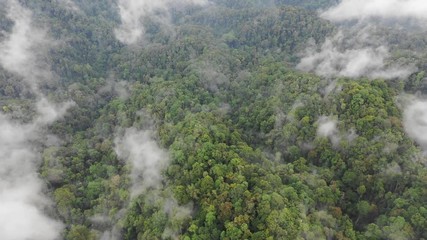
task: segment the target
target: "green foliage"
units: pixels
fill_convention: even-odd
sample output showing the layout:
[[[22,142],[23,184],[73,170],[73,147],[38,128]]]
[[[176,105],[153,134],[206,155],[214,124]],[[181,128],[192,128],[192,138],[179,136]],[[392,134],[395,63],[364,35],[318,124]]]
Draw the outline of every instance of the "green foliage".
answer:
[[[87,227],[80,225],[73,225],[70,230],[66,236],[66,239],[69,240],[94,240],[96,239],[96,235],[90,231]]]
[[[59,144],[43,148],[41,175],[48,184],[59,216],[66,225],[65,239],[96,239],[105,231],[116,229],[121,239],[419,239],[426,239],[427,213],[425,206],[427,196],[427,172],[424,166],[413,159],[423,159],[416,147],[403,132],[401,110],[397,107],[395,98],[402,88],[411,91],[424,85],[425,71],[423,67],[406,82],[359,79],[327,79],[293,70],[298,54],[310,39],[320,43],[335,29],[331,24],[318,18],[311,10],[328,6],[336,1],[215,1],[216,5],[203,8],[173,9],[171,15],[172,36],[154,29],[155,22],[147,23],[147,45],[140,48],[126,47],[115,40],[114,29],[119,22],[115,7],[108,1],[75,0],[82,13],[68,12],[55,1],[23,1],[34,10],[36,19],[50,25],[53,39],[67,39],[63,47],[51,52],[52,71],[61,78],[59,99],[72,99],[77,103],[63,119],[52,124],[48,130],[60,139]],[[170,164],[163,173],[163,189],[150,189],[136,197],[130,195],[131,167],[116,156],[116,133],[130,127],[155,130],[158,142],[170,154]],[[30,96],[18,101],[25,87],[10,74],[0,70],[0,96],[2,111],[8,113],[31,112]],[[319,119],[326,116],[337,120],[337,127],[331,136],[318,136]],[[115,78],[123,80],[130,91],[120,95],[119,86],[113,84]],[[5,30],[10,29],[9,23],[0,7],[0,26]],[[43,91],[54,91],[46,87]]]

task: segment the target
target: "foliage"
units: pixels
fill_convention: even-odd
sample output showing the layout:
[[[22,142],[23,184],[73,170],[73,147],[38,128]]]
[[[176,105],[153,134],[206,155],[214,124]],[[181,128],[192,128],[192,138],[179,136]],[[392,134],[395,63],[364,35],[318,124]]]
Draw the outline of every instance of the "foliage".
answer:
[[[327,6],[335,1],[277,1],[266,4],[259,1],[216,1],[215,5],[204,8],[174,9],[170,16],[174,31],[170,36],[152,27],[147,36],[148,46],[137,48],[123,46],[114,38],[114,29],[118,24],[118,16],[110,1],[75,1],[82,13],[67,12],[57,1],[21,1],[33,9],[37,20],[51,26],[51,36],[56,39],[66,39],[64,46],[50,53],[51,69],[61,80],[56,88],[64,95],[55,97],[74,100],[76,104],[63,119],[52,124],[48,130],[63,141],[55,146],[44,146],[40,173],[47,183],[56,206],[57,216],[66,224],[65,239],[98,239],[105,232],[116,229],[121,239],[392,239],[426,239],[427,217],[427,172],[423,164],[413,159],[422,158],[417,148],[404,132],[401,111],[394,100],[402,87],[398,82],[366,79],[327,79],[293,70],[299,53],[310,39],[320,43],[335,29],[331,24],[315,16],[312,11],[287,5],[316,9]],[[162,174],[164,178],[160,189],[150,189],[135,197],[130,193],[132,166],[117,156],[115,139],[118,132],[130,127],[141,129],[155,129],[156,141],[170,154],[170,164]],[[0,69],[0,103],[4,112],[30,111],[25,104],[35,96],[25,96],[24,86],[9,73]],[[337,130],[327,137],[317,134],[320,118],[327,116],[337,120]],[[403,83],[403,88],[409,91],[422,86],[425,73],[420,62],[420,71]],[[7,30],[11,24],[0,16],[0,28]],[[122,80],[129,91],[122,95],[118,89]]]

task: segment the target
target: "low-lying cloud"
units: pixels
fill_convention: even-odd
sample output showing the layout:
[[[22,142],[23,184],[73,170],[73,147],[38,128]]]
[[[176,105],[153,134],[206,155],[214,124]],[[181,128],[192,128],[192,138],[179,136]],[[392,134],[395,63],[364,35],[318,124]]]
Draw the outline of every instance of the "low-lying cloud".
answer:
[[[118,81],[114,79],[114,76],[110,76],[107,80],[104,86],[102,87],[98,90],[98,94],[104,95],[105,94],[110,94],[113,96],[117,97],[122,100],[125,100],[129,98],[131,93],[131,89],[132,85],[127,81]]]
[[[170,161],[169,154],[157,144],[154,138],[154,131],[150,129],[148,130],[141,130],[134,127],[125,130],[123,134],[116,136],[115,143],[115,150],[119,158],[124,160],[131,166],[131,188],[129,189],[131,193],[131,200],[143,195],[146,205],[152,207],[156,206],[161,207],[168,220],[161,238],[168,239],[178,239],[180,232],[183,223],[190,219],[193,209],[191,203],[185,206],[180,206],[170,190],[164,182],[163,172],[167,167]],[[112,240],[119,239],[118,232],[118,226],[116,226],[110,231],[105,231],[102,237],[103,240]]]
[[[37,74],[44,73],[42,74],[48,74],[47,70],[42,72],[40,68],[33,72],[37,68],[36,64],[38,63],[37,59],[40,52],[36,51],[45,46],[47,41],[45,31],[41,29],[36,29],[31,26],[32,19],[31,18],[31,12],[27,9],[23,8],[17,1],[10,0],[8,3],[8,13],[7,17],[11,19],[14,23],[14,25],[11,33],[7,35],[5,40],[0,43],[0,64],[7,70],[23,77],[27,80],[33,80],[38,78]]]
[[[3,69],[20,78],[29,87],[29,91],[35,95],[34,103],[35,115],[31,121],[23,123],[18,120],[12,120],[10,116],[0,113],[0,168],[0,239],[21,240],[21,239],[50,240],[59,239],[64,225],[57,221],[53,217],[48,215],[45,210],[52,207],[51,201],[44,195],[45,187],[37,172],[41,162],[40,144],[45,134],[44,129],[50,124],[62,116],[72,103],[56,104],[50,102],[41,92],[40,85],[53,80],[53,76],[45,59],[49,47],[54,45],[47,36],[45,30],[37,28],[32,25],[32,15],[31,11],[21,6],[17,0],[10,0],[6,2],[8,12],[7,16],[14,24],[10,32],[4,32],[4,37],[0,43],[0,65]]]
[[[4,41],[0,42],[0,63],[3,68],[12,73],[23,78],[24,82],[31,88],[29,90],[36,94],[39,94],[39,86],[42,84],[47,84],[56,79],[55,78],[50,70],[50,66],[48,62],[47,53],[52,47],[57,46],[57,43],[47,35],[48,30],[43,28],[37,28],[32,25],[33,20],[31,11],[21,6],[17,0],[8,0],[8,13],[7,17],[13,21],[14,25],[11,32],[5,36]]]
[[[340,132],[337,125],[338,125],[338,121],[334,118],[329,116],[322,116],[316,121],[317,127],[317,136],[320,137],[328,138],[331,142],[334,147],[339,147],[341,141],[344,141],[351,142],[358,137],[358,136],[354,129],[350,129],[349,131],[345,132]]]
[[[317,124],[318,124],[317,131],[317,136],[329,138],[333,145],[336,146],[339,144],[340,139],[339,132],[337,128],[337,122],[336,120],[326,116],[323,116],[318,119]]]
[[[427,150],[427,100],[417,99],[413,99],[405,106],[403,124],[404,122],[404,127],[408,135],[412,138],[425,150]]]
[[[75,12],[80,12],[80,9],[79,8],[73,0],[57,0],[65,9]]]
[[[321,16],[327,19],[334,21],[363,20],[366,20],[370,18],[413,18],[427,21],[427,2],[424,0],[344,0],[338,5],[331,8],[322,14]]]
[[[335,36],[327,38],[320,48],[320,50],[316,50],[316,46],[308,47],[303,57],[297,67],[299,70],[316,73],[318,75],[328,77],[340,76],[352,78],[357,78],[364,77],[389,79],[396,78],[403,78],[407,77],[417,69],[413,66],[400,66],[395,64],[387,65],[387,59],[391,57],[387,47],[377,44],[373,46],[362,38],[354,38],[350,39],[345,37],[343,32],[339,32]],[[343,46],[352,46],[347,48]]]
[[[338,133],[337,126],[337,121],[324,116],[322,118],[321,116],[317,122],[318,124],[317,135],[323,137],[330,137],[337,134]]]
[[[391,54],[386,39],[382,38],[378,28],[374,27],[380,20],[392,20],[403,25],[409,20],[415,19],[421,21],[427,20],[427,2],[420,0],[344,0],[339,4],[331,8],[319,15],[324,18],[339,24],[348,21],[355,21],[353,25],[350,24],[338,25],[339,31],[333,36],[328,37],[325,42],[318,45],[313,44],[306,49],[297,68],[304,71],[313,72],[319,75],[327,77],[333,77],[340,76],[354,78],[358,78],[362,77],[392,79],[395,78],[406,78],[418,69],[413,65],[402,65],[399,63],[393,63]],[[422,27],[424,24],[417,24]]]
[[[162,173],[168,165],[169,161],[169,156],[164,150],[160,148],[156,141],[152,139],[153,132],[149,130],[139,130],[135,128],[130,128],[125,130],[124,137],[116,138],[115,142],[116,146],[116,152],[120,158],[126,160],[131,167],[131,175],[132,185],[130,191],[133,198],[145,192],[149,189],[161,189],[163,178]]]
[[[208,3],[208,0],[156,0],[152,1],[148,0],[119,0],[118,3],[119,12],[121,20],[121,24],[115,31],[116,38],[123,43],[128,44],[134,44],[142,37],[145,32],[143,21],[145,17],[156,17],[156,21],[166,24],[170,21],[169,7],[172,6],[195,5],[203,5]]]
[[[38,129],[43,126],[34,123],[28,124],[22,124],[14,123],[4,115],[0,114],[0,154],[0,220],[0,238],[14,240],[29,239],[42,240],[57,239],[62,229],[62,225],[49,217],[43,212],[44,208],[49,207],[49,200],[43,196],[43,184],[36,173],[40,160],[40,153],[37,152],[32,142],[38,139]]]
[[[162,239],[178,239],[181,232],[182,225],[186,220],[190,219],[193,212],[193,208],[192,204],[185,206],[180,206],[177,201],[177,200],[172,197],[170,197],[165,200],[165,202],[163,206],[163,210],[167,215],[170,220],[167,225],[162,235]]]

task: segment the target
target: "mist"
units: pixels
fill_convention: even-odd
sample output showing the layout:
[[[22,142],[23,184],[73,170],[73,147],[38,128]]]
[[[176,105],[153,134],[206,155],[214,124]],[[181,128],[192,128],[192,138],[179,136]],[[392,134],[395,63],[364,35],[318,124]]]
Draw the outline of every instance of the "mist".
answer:
[[[14,123],[4,115],[0,114],[0,148],[0,217],[0,238],[13,240],[30,239],[42,240],[45,239],[57,239],[62,229],[62,225],[45,214],[43,210],[51,205],[50,201],[43,195],[44,190],[43,183],[37,173],[37,169],[40,163],[40,154],[32,142],[38,140],[40,132],[37,129],[42,126],[34,123],[28,124],[22,124]]]
[[[156,21],[167,25],[170,21],[169,7],[174,6],[197,5],[204,5],[208,3],[208,0],[180,0],[176,1],[172,0],[158,0],[154,1],[146,0],[119,0],[118,3],[119,13],[121,20],[121,24],[115,31],[116,38],[123,43],[128,44],[134,44],[144,37],[145,30],[143,22],[144,18],[151,17],[155,17]]]
[[[340,4],[322,13],[321,16],[327,19],[334,21],[361,20],[368,20],[371,18],[401,18],[399,19],[412,18],[427,21],[427,2],[423,0],[343,0]]]
[[[31,12],[27,9],[23,8],[16,0],[8,0],[8,13],[7,17],[11,19],[14,23],[14,25],[11,33],[7,35],[5,40],[0,43],[0,62],[1,66],[10,72],[23,77],[25,82],[35,88],[39,80],[51,78],[50,72],[44,70],[43,62],[39,62],[42,54],[46,48],[48,41],[45,30],[41,29],[36,29],[31,26],[32,19]]]
[[[170,197],[166,198],[163,207],[163,211],[167,215],[169,219],[172,219],[166,227],[162,235],[162,239],[179,239],[180,232],[181,226],[186,219],[190,219],[193,212],[193,207],[191,203],[186,206],[180,206],[177,201],[177,200],[170,196]]]
[[[116,148],[116,152],[120,158],[125,160],[131,167],[131,172],[130,176],[132,181],[132,185],[130,190],[132,198],[146,192],[149,189],[161,189],[163,185],[162,183],[163,179],[162,172],[168,165],[169,161],[169,157],[167,153],[159,147],[155,140],[152,139],[153,132],[150,130],[138,130],[135,128],[128,128],[122,137],[115,139]]]
[[[419,0],[342,0],[339,4],[321,13],[320,16],[336,24],[338,28],[336,35],[327,38],[324,43],[318,44],[312,43],[307,48],[297,67],[301,70],[328,77],[337,77],[362,78],[360,77],[391,79],[396,78],[405,79],[418,70],[414,65],[407,65],[397,62],[393,63],[390,48],[387,44],[388,40],[385,36],[381,36],[381,23],[388,28],[397,30],[410,28],[415,26],[422,31],[427,30],[427,1]],[[403,109],[404,114],[403,123],[406,133],[420,145],[423,150],[427,151],[427,101],[413,97],[405,102]],[[390,151],[395,147],[391,146],[385,150]]]
[[[417,99],[412,99],[405,106],[403,122],[405,130],[409,136],[417,142],[421,146],[424,151],[427,151],[427,100]]]
[[[337,134],[337,121],[335,120],[333,120],[328,117],[323,116],[322,118],[321,116],[317,122],[318,124],[317,135],[323,137],[330,137],[336,134]]]
[[[297,67],[300,71],[313,72],[319,75],[327,77],[340,77],[359,78],[363,77],[374,78],[393,79],[397,78],[404,79],[417,70],[416,65],[397,63],[393,63],[392,56],[386,39],[381,36],[381,28],[376,26],[383,20],[392,20],[404,26],[407,21],[413,19],[419,21],[417,25],[424,28],[423,23],[427,18],[424,13],[427,12],[427,2],[423,2],[418,0],[364,0],[360,1],[350,0],[344,0],[339,4],[331,8],[320,14],[320,16],[337,24],[338,30],[334,36],[330,36],[322,43],[315,43],[311,42],[303,54],[301,60]],[[351,22],[351,24],[341,24],[346,22]]]
[[[80,12],[80,11],[79,7],[75,4],[73,0],[57,0],[64,8],[70,11],[76,12]]]
[[[353,142],[358,136],[358,135],[354,129],[349,129],[348,131],[344,132],[339,130],[337,125],[339,124],[338,120],[333,117],[329,116],[321,116],[316,122],[317,127],[317,131],[316,135],[317,137],[328,138],[332,144],[334,148],[339,148],[342,141],[345,141],[349,143]]]
[[[8,239],[12,240],[31,239],[40,240],[59,239],[64,225],[46,213],[53,207],[53,203],[44,195],[46,191],[43,181],[39,177],[38,172],[41,162],[41,149],[47,126],[63,116],[67,110],[73,103],[69,102],[60,104],[52,103],[44,96],[39,87],[44,84],[55,80],[46,60],[47,50],[56,44],[47,37],[46,30],[37,28],[32,25],[33,20],[31,11],[23,7],[15,0],[11,0],[6,3],[8,12],[7,16],[14,24],[10,33],[4,33],[5,37],[0,44],[0,65],[4,70],[13,74],[23,81],[35,98],[31,99],[33,103],[34,115],[30,121],[25,123],[17,119],[12,120],[10,115],[0,113],[0,164],[0,217],[0,239]]]
[[[163,172],[168,167],[170,160],[169,154],[156,143],[154,135],[155,133],[150,127],[146,130],[141,130],[134,127],[124,130],[123,134],[118,134],[115,139],[115,150],[119,158],[124,160],[130,165],[131,169],[130,177],[131,181],[130,194],[131,200],[143,195],[145,202],[148,206],[154,206],[158,205],[163,211],[168,218],[168,222],[161,237],[167,239],[177,239],[181,229],[181,225],[192,216],[193,208],[191,203],[185,206],[180,206],[174,197],[172,191],[168,188],[165,180],[163,176]],[[113,230],[104,232],[102,240],[113,240],[118,239],[117,230],[118,226],[114,226]]]
[[[115,96],[122,100],[125,100],[129,98],[131,93],[130,89],[132,87],[130,83],[125,81],[119,81],[115,80],[114,76],[110,76],[106,81],[105,85],[98,90],[98,94],[102,95],[109,94]]]
[[[347,38],[344,32],[341,31],[334,36],[327,38],[325,42],[321,45],[320,50],[317,50],[315,46],[308,47],[303,57],[297,67],[301,71],[313,72],[320,76],[331,77],[339,76],[353,78],[358,78],[362,77],[390,79],[397,78],[406,78],[417,69],[412,65],[402,66],[395,64],[387,65],[387,59],[391,57],[387,46],[369,43],[362,36],[361,32],[355,35],[355,38]],[[343,46],[351,46],[349,49]],[[372,42],[373,39],[368,40]]]
[[[330,139],[330,140],[334,146],[338,146],[340,139],[339,132],[337,128],[337,120],[334,119],[330,117],[325,116],[321,116],[316,123],[318,124],[317,131],[317,136],[322,137],[324,137]]]

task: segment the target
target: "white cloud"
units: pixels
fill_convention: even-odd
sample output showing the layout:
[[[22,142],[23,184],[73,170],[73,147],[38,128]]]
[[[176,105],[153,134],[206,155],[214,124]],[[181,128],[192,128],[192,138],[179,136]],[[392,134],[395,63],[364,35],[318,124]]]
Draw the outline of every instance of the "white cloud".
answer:
[[[50,208],[52,204],[48,198],[43,195],[44,185],[37,172],[41,162],[41,155],[38,149],[38,143],[42,141],[44,135],[43,130],[46,126],[62,116],[71,103],[55,104],[49,102],[39,89],[40,84],[53,80],[53,76],[45,59],[47,50],[54,45],[46,35],[46,31],[32,26],[32,15],[30,10],[23,7],[15,0],[6,1],[8,16],[14,23],[11,33],[5,33],[5,37],[0,44],[0,66],[14,75],[20,76],[25,83],[30,86],[30,90],[36,95],[34,106],[36,117],[31,121],[24,123],[14,121],[0,112],[0,172],[0,239],[21,240],[21,239],[50,240],[59,239],[63,228],[62,224],[46,214],[44,210]]]
[[[46,46],[52,45],[45,33],[45,31],[31,26],[32,20],[32,16],[31,11],[23,7],[15,0],[10,0],[8,3],[8,16],[14,23],[11,33],[6,36],[5,40],[0,43],[0,65],[7,70],[24,78],[24,79],[32,88],[36,88],[35,85],[40,81],[51,78],[51,73],[45,69],[43,61],[40,61],[41,55],[45,54]]]
[[[42,97],[36,104],[36,108],[37,112],[39,115],[36,121],[37,122],[43,124],[49,124],[62,117],[66,113],[69,108],[75,105],[75,103],[71,101],[59,104],[55,104],[50,102],[44,97]]]
[[[169,160],[168,154],[162,149],[158,145],[152,138],[152,131],[146,130],[145,131],[134,128],[130,128],[125,131],[125,133],[123,137],[116,138],[115,142],[116,146],[115,150],[119,157],[127,161],[132,166],[131,175],[132,184],[131,191],[131,196],[134,197],[144,192],[150,188],[158,189],[162,188],[162,179],[163,181],[162,171],[168,166]]]
[[[354,21],[358,24],[350,25],[338,25],[340,30],[335,36],[329,37],[319,47],[315,46],[308,47],[297,67],[301,70],[306,71],[313,72],[319,75],[329,77],[341,76],[355,78],[365,77],[390,79],[397,78],[407,78],[409,75],[417,70],[414,65],[403,65],[390,63],[391,57],[386,39],[381,34],[375,26],[382,20],[388,21],[391,20],[398,25],[406,26],[408,20],[418,20],[414,22],[421,27],[425,27],[427,19],[427,1],[421,0],[344,0],[339,4],[331,8],[320,14],[320,16],[334,22]]]
[[[403,121],[404,127],[408,135],[412,138],[425,150],[427,150],[427,100],[416,99],[412,99],[406,106],[404,109],[404,116]]]
[[[318,124],[317,135],[323,137],[331,137],[337,134],[338,133],[337,126],[337,121],[332,119],[328,117],[323,116],[322,118],[321,116],[317,122]]]
[[[98,94],[112,94],[122,100],[124,100],[128,99],[131,93],[131,91],[132,85],[127,81],[119,81],[115,80],[113,76],[110,76],[107,80],[104,86],[102,87],[98,90]]]
[[[412,18],[423,20],[427,20],[427,1],[423,0],[344,0],[339,4],[320,15],[325,18],[333,21],[362,20],[372,18]]]
[[[115,137],[115,150],[118,156],[129,164],[131,168],[131,176],[132,184],[130,189],[131,195],[131,200],[144,194],[145,202],[148,206],[161,206],[168,218],[168,222],[165,227],[162,238],[169,239],[178,239],[182,224],[191,219],[191,215],[193,211],[193,207],[191,203],[184,206],[180,206],[170,190],[163,184],[164,178],[162,174],[169,164],[170,159],[168,153],[159,146],[153,137],[153,130],[141,130],[133,127],[125,130],[123,134]],[[104,232],[101,239],[106,240],[111,240],[120,239],[119,234],[119,226],[114,226],[112,230]]]
[[[363,77],[391,79],[396,78],[407,78],[409,75],[417,70],[414,65],[401,65],[398,63],[391,63],[391,56],[387,42],[386,36],[379,36],[377,28],[375,27],[378,21],[373,19],[393,20],[397,23],[405,24],[408,19],[427,20],[427,2],[423,0],[344,0],[339,4],[322,13],[320,17],[336,22],[358,20],[356,25],[350,26],[339,26],[340,31],[334,36],[326,38],[325,42],[319,47],[314,46],[308,47],[297,67],[301,70],[315,73],[322,76],[331,77],[340,76],[344,77],[357,78]],[[419,26],[424,25],[420,21]]]
[[[78,6],[77,6],[73,0],[55,0],[58,1],[64,8],[65,6],[65,9],[75,12],[80,12],[80,10]]]
[[[36,173],[40,160],[40,156],[31,142],[38,139],[37,135],[39,130],[42,126],[33,123],[27,124],[18,124],[11,121],[5,116],[0,114],[0,147],[0,239],[8,239],[12,240],[29,239],[42,240],[57,239],[62,229],[62,225],[46,215],[42,210],[50,205],[48,200],[42,195],[43,184]]]
[[[157,15],[157,20],[164,23],[169,22],[169,18],[168,7],[172,5],[177,6],[194,4],[195,5],[202,5],[207,3],[207,0],[155,0],[154,1],[148,0],[118,0],[119,13],[121,18],[121,25],[116,29],[115,33],[118,40],[126,44],[133,44],[137,42],[143,35],[145,31],[144,27],[142,22],[145,17]]]
[[[334,36],[326,39],[320,48],[320,50],[316,50],[314,46],[307,48],[303,58],[297,66],[299,70],[316,73],[318,75],[327,77],[340,76],[354,78],[359,78],[364,76],[372,78],[382,78],[387,79],[408,77],[415,70],[415,66],[405,66],[387,65],[386,61],[390,56],[387,47],[377,44],[371,44],[372,39],[367,40],[364,34],[356,34],[352,40],[345,37],[343,32],[339,32]]]
[[[329,139],[334,147],[339,147],[339,145],[342,140],[347,140],[345,141],[351,142],[358,137],[358,136],[354,129],[350,129],[350,130],[344,133],[339,131],[338,126],[337,128],[338,122],[338,121],[332,117],[324,116],[320,116],[316,123],[317,125],[317,136],[320,137],[324,137]]]
[[[14,179],[10,182],[4,181],[10,177],[3,177],[0,187],[1,191],[6,191],[9,193],[0,195],[0,216],[3,216],[0,220],[0,235],[2,239],[55,239],[58,235],[61,225],[44,215],[44,214],[36,205],[44,206],[46,201],[40,194],[41,190],[41,183],[35,174],[33,175],[21,175],[24,171],[20,172],[15,169],[10,169],[12,175],[21,177],[21,179]],[[14,157],[13,159],[20,163],[28,164],[31,156],[26,156],[26,158]],[[32,152],[26,152],[29,154],[34,155]],[[14,152],[10,151],[8,152],[14,155]],[[23,151],[29,151],[27,149]]]
[[[57,106],[49,102],[45,96],[39,91],[39,84],[51,82],[54,77],[45,59],[49,48],[56,44],[48,37],[45,30],[32,26],[32,14],[30,10],[23,7],[15,0],[8,0],[8,16],[14,23],[12,31],[6,35],[4,41],[0,42],[0,65],[6,70],[23,78],[23,81],[31,87],[31,91],[38,96],[35,106],[39,117],[38,122],[46,124],[52,122],[65,113],[72,103],[67,103]]]
[[[166,199],[163,208],[164,211],[167,215],[170,220],[163,233],[162,236],[163,239],[179,239],[182,226],[186,219],[190,219],[193,212],[193,208],[192,204],[185,206],[180,206],[177,201],[177,200],[172,197]]]

